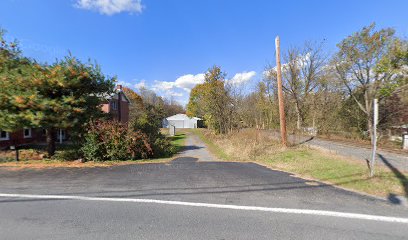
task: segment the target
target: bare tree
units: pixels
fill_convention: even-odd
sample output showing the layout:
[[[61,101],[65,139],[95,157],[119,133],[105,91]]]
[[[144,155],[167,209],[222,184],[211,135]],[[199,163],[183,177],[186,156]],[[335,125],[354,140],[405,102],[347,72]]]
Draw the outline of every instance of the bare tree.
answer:
[[[308,112],[308,102],[310,94],[316,90],[319,85],[322,74],[327,63],[327,57],[323,51],[323,43],[318,44],[314,43],[306,42],[303,48],[297,48],[293,47],[288,50],[284,57],[284,61],[286,62],[283,67],[283,77],[284,75],[283,87],[285,92],[290,95],[291,99],[294,103],[297,116],[297,129],[300,129],[305,121],[306,116]]]

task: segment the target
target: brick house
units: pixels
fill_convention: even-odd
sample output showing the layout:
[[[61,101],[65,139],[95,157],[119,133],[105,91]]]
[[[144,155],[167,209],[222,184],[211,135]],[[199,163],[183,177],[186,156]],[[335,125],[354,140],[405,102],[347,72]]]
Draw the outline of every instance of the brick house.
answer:
[[[129,119],[129,109],[130,101],[122,89],[122,85],[118,85],[116,89],[116,93],[108,99],[107,100],[102,106],[102,111],[111,115],[113,119],[123,123],[128,123]]]
[[[44,143],[46,139],[45,129],[41,128],[26,128],[12,133],[0,130],[0,149],[7,148],[14,145],[15,146],[29,144]],[[130,102],[129,100],[123,91],[121,85],[118,85],[115,93],[102,104],[101,109],[102,111],[111,115],[113,119],[126,124],[129,120],[129,108]],[[60,129],[56,131],[56,139],[60,142],[68,140],[69,136],[64,129]]]

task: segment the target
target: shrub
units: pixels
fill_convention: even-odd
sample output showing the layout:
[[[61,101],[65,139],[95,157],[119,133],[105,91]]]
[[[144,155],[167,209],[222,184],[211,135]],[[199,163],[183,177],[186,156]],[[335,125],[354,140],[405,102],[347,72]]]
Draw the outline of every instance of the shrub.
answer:
[[[146,158],[150,157],[154,154],[149,143],[148,138],[142,131],[131,131],[127,126],[116,121],[99,121],[90,124],[88,132],[85,137],[85,142],[81,150],[86,160],[102,161],[111,160],[122,160]]]
[[[90,131],[89,133],[85,135],[85,140],[83,145],[81,149],[81,151],[83,154],[84,159],[89,160],[99,161],[103,161],[104,159],[104,153],[103,146],[102,142],[99,141],[99,138],[97,133],[93,131]]]
[[[162,137],[157,138],[154,143],[153,146],[154,157],[169,157],[177,152],[176,146],[173,145],[170,140],[161,135]]]
[[[52,156],[52,159],[68,161],[76,160],[81,158],[82,156],[81,152],[76,148],[74,149],[65,149],[56,151],[56,152],[54,156]]]
[[[164,136],[160,131],[161,124],[161,120],[157,114],[151,109],[135,118],[131,124],[133,131],[140,131],[147,135],[149,145],[152,147],[153,153],[153,157],[168,157],[177,152],[176,147],[172,145],[171,141]]]

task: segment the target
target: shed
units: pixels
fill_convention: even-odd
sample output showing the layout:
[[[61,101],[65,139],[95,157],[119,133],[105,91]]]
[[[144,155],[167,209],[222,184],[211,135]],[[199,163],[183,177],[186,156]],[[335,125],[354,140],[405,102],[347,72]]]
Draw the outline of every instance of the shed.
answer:
[[[177,114],[163,119],[163,128],[167,128],[170,126],[174,126],[177,128],[195,128],[202,127],[203,123],[202,119],[197,117],[193,117],[191,118],[189,117],[185,114]]]

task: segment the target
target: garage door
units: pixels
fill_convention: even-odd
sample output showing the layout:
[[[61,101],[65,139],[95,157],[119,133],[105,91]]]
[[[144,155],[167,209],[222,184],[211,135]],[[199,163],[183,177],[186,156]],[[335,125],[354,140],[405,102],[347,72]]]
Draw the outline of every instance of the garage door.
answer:
[[[177,128],[184,128],[184,120],[171,120],[170,119],[169,124],[175,126]]]

